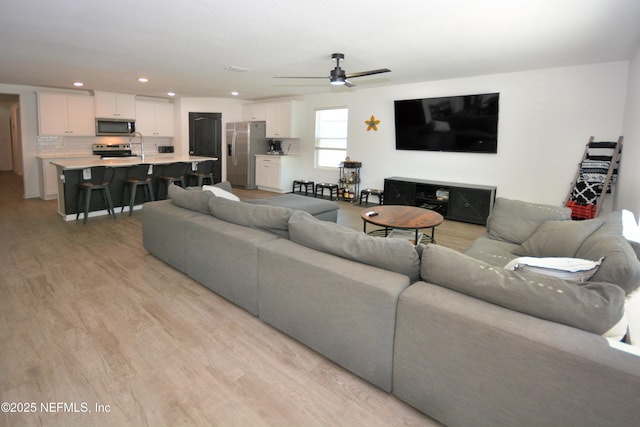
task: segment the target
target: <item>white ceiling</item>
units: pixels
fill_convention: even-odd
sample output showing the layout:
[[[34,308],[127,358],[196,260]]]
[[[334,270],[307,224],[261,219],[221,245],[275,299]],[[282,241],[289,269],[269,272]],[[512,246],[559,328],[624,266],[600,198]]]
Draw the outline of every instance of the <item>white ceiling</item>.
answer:
[[[171,90],[179,96],[230,97],[230,91],[238,91],[242,99],[258,99],[337,91],[356,91],[360,88],[552,67],[629,59],[640,44],[640,0],[341,0],[121,0],[99,1],[57,0],[0,0],[0,83],[69,88],[75,80],[85,82],[84,89],[116,91],[163,97]],[[274,79],[274,76],[327,76],[334,65],[330,58],[332,52],[343,52],[346,57],[341,66],[349,73],[389,67],[393,72],[351,80],[358,86],[351,88],[330,86],[328,80]],[[225,71],[226,65],[247,68],[246,72]],[[140,75],[150,79],[145,85],[136,81]]]

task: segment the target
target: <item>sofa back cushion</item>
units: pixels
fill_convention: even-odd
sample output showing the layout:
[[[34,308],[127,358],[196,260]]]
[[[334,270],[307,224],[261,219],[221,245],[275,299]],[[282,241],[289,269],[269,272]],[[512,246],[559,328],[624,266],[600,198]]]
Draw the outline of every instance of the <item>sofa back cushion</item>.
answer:
[[[289,235],[291,240],[304,246],[320,251],[399,273],[408,276],[412,282],[419,279],[420,261],[417,252],[408,240],[391,238],[373,237],[331,222],[318,220],[308,213],[301,211],[294,211],[289,221]]]
[[[623,288],[627,295],[636,289],[640,287],[640,263],[632,247],[622,235],[608,235],[596,232],[584,242],[577,252],[576,257],[587,259],[596,260],[603,257],[602,265],[590,280],[613,283]]]
[[[640,258],[640,225],[636,221],[635,216],[632,211],[626,210],[622,210],[620,218],[621,222],[622,229],[622,233],[625,238],[630,244],[634,250],[638,258]]]
[[[253,228],[257,228],[267,230],[284,237],[288,237],[288,221],[293,211],[288,208],[273,206],[248,204],[240,201],[235,201],[220,197],[212,197],[209,202],[209,208],[211,215],[228,222]]]
[[[515,250],[514,254],[535,257],[574,257],[584,241],[603,225],[604,220],[600,219],[591,219],[582,221],[545,221],[538,227],[528,239],[524,241],[520,247]]]
[[[421,275],[424,280],[497,305],[540,318],[567,325],[601,335],[608,331],[623,319],[625,294],[620,287],[607,283],[590,282],[580,285],[553,277],[530,273],[520,273],[493,266],[453,250],[437,245],[428,245],[423,251],[421,269]]]
[[[214,196],[212,192],[207,191],[203,191],[199,188],[195,187],[190,187],[186,189],[183,188],[174,184],[170,184],[168,190],[168,196],[173,204],[180,207],[190,210],[203,213],[209,213],[209,200]]]
[[[571,209],[548,205],[531,203],[522,201],[503,198],[496,198],[492,212],[487,221],[487,229],[491,238],[512,243],[519,244],[523,243],[538,227],[543,222],[549,220],[570,220]]]

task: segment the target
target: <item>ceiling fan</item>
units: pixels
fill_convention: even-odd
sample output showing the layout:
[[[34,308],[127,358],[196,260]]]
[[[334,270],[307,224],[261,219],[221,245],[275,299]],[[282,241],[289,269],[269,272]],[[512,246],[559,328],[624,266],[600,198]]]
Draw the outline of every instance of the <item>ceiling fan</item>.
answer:
[[[340,67],[340,61],[344,59],[344,54],[340,53],[333,53],[331,57],[336,63],[335,68],[331,70],[329,76],[319,77],[300,76],[274,77],[275,78],[284,78],[307,79],[323,79],[328,78],[331,85],[344,85],[348,87],[353,87],[354,86],[348,79],[372,75],[390,72],[391,70],[386,68],[366,71],[348,74]]]

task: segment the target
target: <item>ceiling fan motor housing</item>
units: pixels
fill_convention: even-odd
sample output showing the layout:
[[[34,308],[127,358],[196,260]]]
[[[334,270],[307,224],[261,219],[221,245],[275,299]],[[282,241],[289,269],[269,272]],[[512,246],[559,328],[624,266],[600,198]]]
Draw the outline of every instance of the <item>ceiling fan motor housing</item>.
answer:
[[[338,67],[337,67],[330,71],[330,82],[344,82],[346,79],[346,74],[344,70]]]

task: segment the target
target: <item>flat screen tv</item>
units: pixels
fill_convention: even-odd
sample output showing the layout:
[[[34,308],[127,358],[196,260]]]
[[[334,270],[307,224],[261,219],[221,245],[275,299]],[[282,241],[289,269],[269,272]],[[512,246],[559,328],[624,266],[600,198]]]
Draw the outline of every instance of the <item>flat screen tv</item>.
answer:
[[[497,153],[497,137],[499,106],[499,93],[482,94],[432,98],[428,98],[394,101],[395,117],[396,150],[413,150],[459,152]]]

